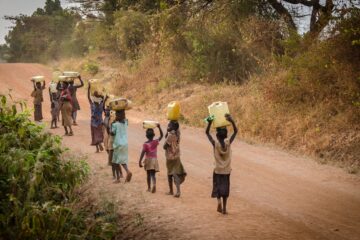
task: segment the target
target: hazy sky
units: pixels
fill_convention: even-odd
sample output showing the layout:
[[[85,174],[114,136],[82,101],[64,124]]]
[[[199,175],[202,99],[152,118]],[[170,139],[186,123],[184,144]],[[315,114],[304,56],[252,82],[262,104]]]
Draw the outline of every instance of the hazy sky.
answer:
[[[0,44],[6,43],[5,42],[4,38],[6,34],[7,35],[10,26],[12,25],[11,22],[7,21],[3,19],[4,15],[12,15],[10,16],[22,14],[29,15],[33,13],[36,9],[40,7],[43,8],[46,0],[0,0]],[[61,0],[63,8],[64,7],[69,6],[69,5],[66,0]]]

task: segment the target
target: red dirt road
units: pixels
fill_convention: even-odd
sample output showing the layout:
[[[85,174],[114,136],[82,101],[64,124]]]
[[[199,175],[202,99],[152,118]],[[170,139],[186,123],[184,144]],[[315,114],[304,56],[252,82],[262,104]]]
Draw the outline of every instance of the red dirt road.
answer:
[[[86,156],[92,170],[92,189],[101,198],[107,198],[119,205],[120,212],[124,219],[123,223],[124,233],[123,237],[135,239],[143,238],[172,239],[178,238],[185,239],[354,239],[360,239],[360,176],[347,174],[340,169],[324,165],[320,165],[311,160],[266,147],[251,145],[238,141],[234,141],[231,181],[231,190],[228,209],[230,214],[224,216],[216,212],[216,200],[210,198],[212,183],[212,150],[203,130],[182,126],[182,159],[188,174],[186,181],[182,186],[182,197],[178,199],[165,195],[167,188],[166,172],[163,149],[159,148],[160,172],[157,176],[158,185],[156,194],[146,193],[145,171],[138,168],[138,158],[142,144],[145,140],[145,135],[141,125],[143,118],[151,118],[144,113],[129,110],[129,142],[130,168],[134,173],[132,183],[112,184],[111,169],[107,166],[106,153],[95,154],[95,148],[90,146],[89,108],[84,90],[78,91],[81,110],[78,115],[79,126],[74,127],[75,137],[64,137],[63,143],[74,152]],[[0,93],[11,87],[13,96],[30,100],[28,106],[32,106],[30,95],[32,86],[29,80],[32,75],[51,76],[51,71],[42,65],[34,64],[0,64]],[[50,116],[48,93],[44,92],[45,101],[43,109],[47,126]],[[60,128],[51,132],[62,135],[64,131]]]

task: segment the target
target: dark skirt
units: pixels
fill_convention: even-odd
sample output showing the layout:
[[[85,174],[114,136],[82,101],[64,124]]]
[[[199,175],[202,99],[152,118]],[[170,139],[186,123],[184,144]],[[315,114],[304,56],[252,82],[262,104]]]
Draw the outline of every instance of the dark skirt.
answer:
[[[213,176],[213,188],[211,197],[214,198],[227,197],[229,196],[230,188],[230,174],[216,174],[214,171]]]
[[[92,141],[91,145],[97,145],[103,142],[104,137],[103,133],[103,129],[102,125],[97,126],[99,127],[91,126],[91,133]]]
[[[38,104],[34,104],[34,120],[37,121],[41,121],[43,119],[42,110],[42,104],[40,103]]]

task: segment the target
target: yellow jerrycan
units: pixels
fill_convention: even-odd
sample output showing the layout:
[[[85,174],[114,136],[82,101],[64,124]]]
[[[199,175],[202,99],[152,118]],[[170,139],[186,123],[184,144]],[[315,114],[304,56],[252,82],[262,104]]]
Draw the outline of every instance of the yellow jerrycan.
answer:
[[[143,122],[143,128],[146,129],[152,129],[157,127],[158,123],[157,121],[150,120],[146,120],[144,121]]]
[[[177,101],[173,101],[169,103],[167,107],[167,119],[170,120],[178,120],[180,117],[180,103]]]
[[[228,114],[229,114],[229,110],[227,102],[215,102],[208,106],[209,115],[214,117],[213,123],[212,124],[214,128],[223,127],[225,127],[231,124],[230,122],[226,120],[225,115]]]

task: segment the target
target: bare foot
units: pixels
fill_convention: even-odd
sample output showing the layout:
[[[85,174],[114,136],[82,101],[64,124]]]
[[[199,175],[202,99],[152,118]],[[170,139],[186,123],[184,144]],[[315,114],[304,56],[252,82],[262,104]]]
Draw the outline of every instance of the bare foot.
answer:
[[[120,180],[118,179],[116,180],[112,183],[116,184],[120,183]]]
[[[104,149],[102,145],[103,144],[99,144],[99,147],[100,151],[103,151]]]
[[[221,204],[218,204],[217,208],[217,212],[222,213],[222,208]]]
[[[126,177],[126,182],[130,182],[132,177],[132,173],[130,172],[129,172]]]
[[[225,215],[228,214],[225,208],[224,210],[223,208],[222,213],[223,214]]]
[[[180,192],[177,192],[174,196],[175,198],[179,198],[180,196]]]
[[[155,184],[152,188],[151,192],[154,193],[156,192],[156,188]]]
[[[175,194],[171,191],[169,192],[167,192],[166,195],[173,195]]]

